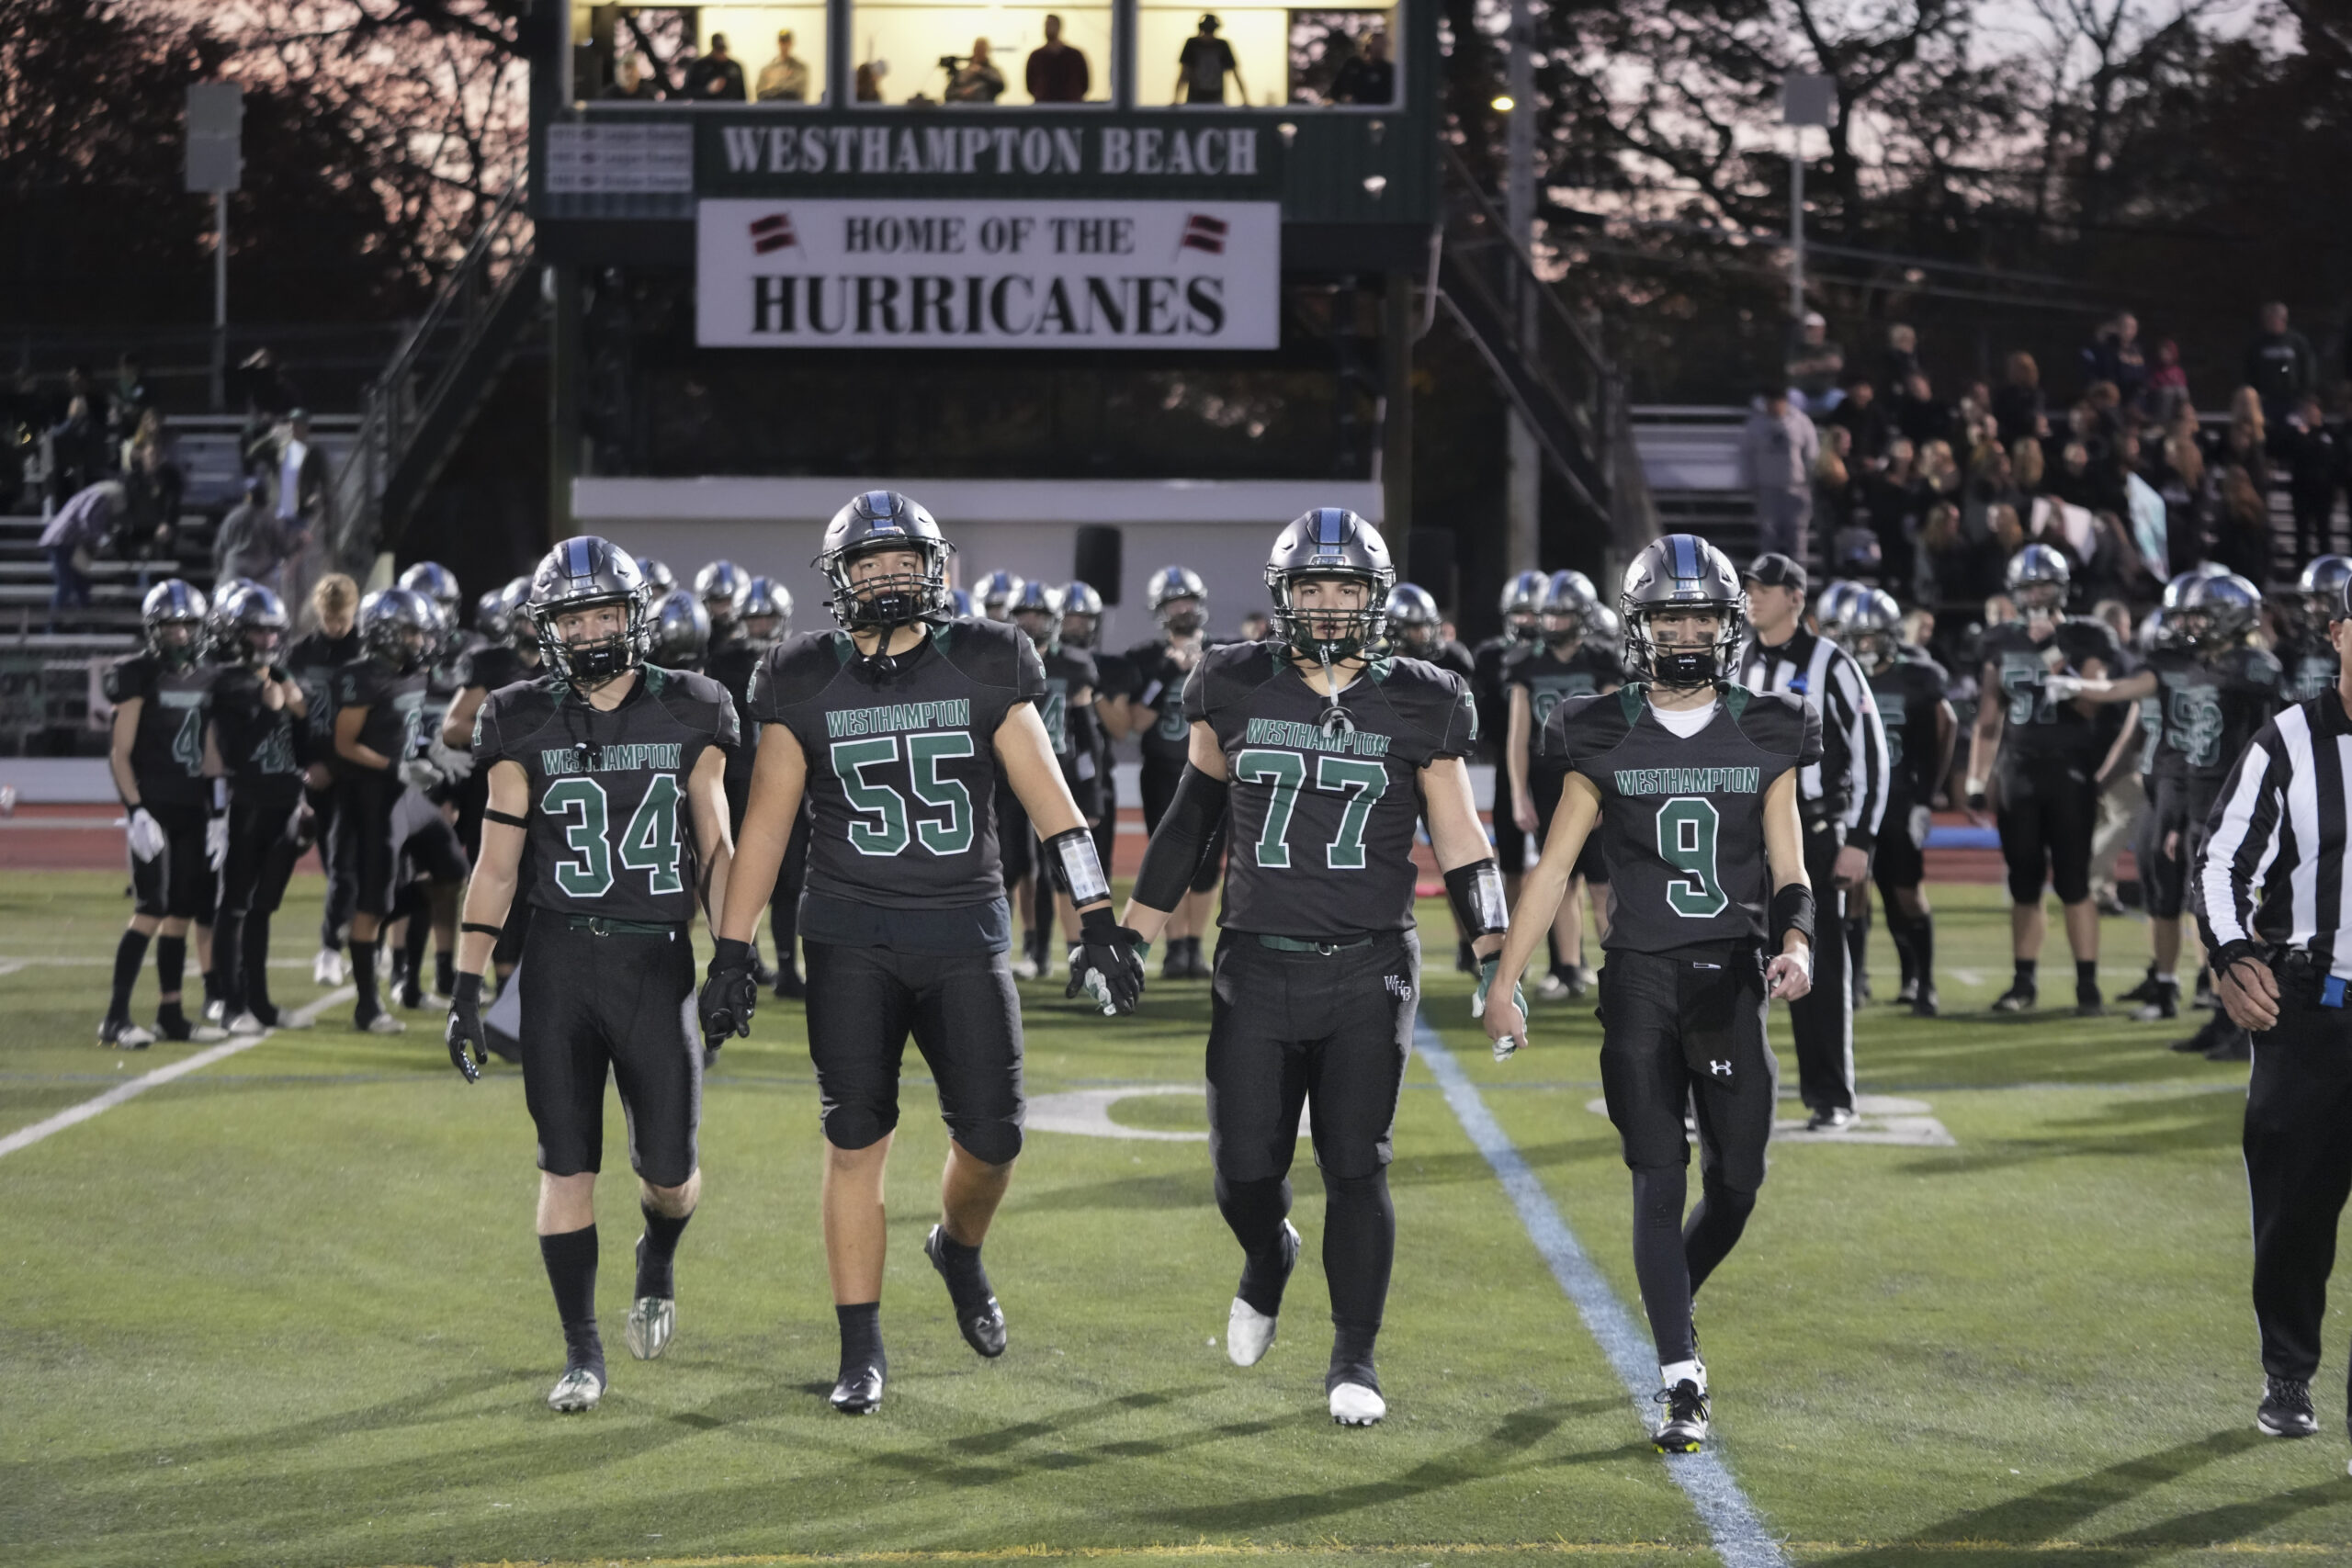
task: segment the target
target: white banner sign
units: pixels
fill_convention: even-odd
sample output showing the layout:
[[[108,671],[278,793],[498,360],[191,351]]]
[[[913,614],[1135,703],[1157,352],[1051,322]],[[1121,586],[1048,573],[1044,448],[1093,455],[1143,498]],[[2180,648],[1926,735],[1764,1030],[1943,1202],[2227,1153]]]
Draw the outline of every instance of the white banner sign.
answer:
[[[697,342],[705,346],[1141,347],[1269,350],[1279,345],[1280,211],[1278,203],[1109,201],[955,201],[878,198],[865,200],[707,200],[699,204]]]

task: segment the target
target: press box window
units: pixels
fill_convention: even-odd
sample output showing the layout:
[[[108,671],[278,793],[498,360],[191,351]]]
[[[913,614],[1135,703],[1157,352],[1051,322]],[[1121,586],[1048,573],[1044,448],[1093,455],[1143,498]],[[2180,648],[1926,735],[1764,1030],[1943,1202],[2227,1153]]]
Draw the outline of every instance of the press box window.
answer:
[[[655,6],[572,5],[574,96],[581,101],[754,104],[781,107],[820,104],[825,96],[826,7],[820,4]]]
[[[888,105],[933,104],[957,107],[1109,103],[1112,89],[1113,14],[1110,5],[1017,6],[986,4],[943,4],[938,0],[855,0],[852,13],[856,101]]]
[[[1195,0],[1139,0],[1136,75],[1138,104],[1272,107],[1343,102],[1365,107],[1393,106],[1397,100],[1395,15],[1390,9],[1296,9],[1243,6],[1203,11]]]

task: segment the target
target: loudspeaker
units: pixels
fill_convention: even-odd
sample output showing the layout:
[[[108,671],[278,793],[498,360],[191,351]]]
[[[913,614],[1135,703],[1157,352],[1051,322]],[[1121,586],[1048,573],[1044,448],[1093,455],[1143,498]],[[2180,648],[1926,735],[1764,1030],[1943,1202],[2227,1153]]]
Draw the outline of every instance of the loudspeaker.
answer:
[[[1083,525],[1076,530],[1074,556],[1074,577],[1096,589],[1107,607],[1120,604],[1123,570],[1123,532],[1118,526],[1102,525]]]
[[[1404,580],[1413,582],[1428,591],[1449,617],[1457,615],[1458,574],[1455,561],[1456,536],[1452,528],[1410,528],[1407,537]]]

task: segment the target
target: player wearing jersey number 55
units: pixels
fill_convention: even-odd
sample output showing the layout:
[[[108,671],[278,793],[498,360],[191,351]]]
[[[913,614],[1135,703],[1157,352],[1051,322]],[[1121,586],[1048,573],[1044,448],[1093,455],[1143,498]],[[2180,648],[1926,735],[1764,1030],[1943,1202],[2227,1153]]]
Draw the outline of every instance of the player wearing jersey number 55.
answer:
[[[726,897],[731,850],[723,781],[726,750],[738,742],[737,716],[726,691],[706,677],[644,664],[648,633],[644,581],[633,560],[600,537],[565,540],[539,563],[527,603],[547,672],[492,693],[478,709],[471,753],[490,777],[480,861],[468,893],[447,1040],[453,1061],[471,1082],[487,1055],[481,1006],[484,970],[518,900],[533,910],[515,983],[521,987],[518,1047],[542,1171],[537,1229],[567,1344],[567,1368],[548,1401],[558,1411],[593,1408],[607,1382],[594,1306],[598,1247],[592,1197],[603,1151],[603,1105],[608,1071],[622,1099],[644,1221],[626,1339],[639,1359],[660,1356],[674,1328],[673,1255],[700,1195],[696,1145],[703,1055],[690,1022],[695,984],[687,923],[698,900],[708,915]]]
[[[1611,867],[1615,903],[1600,984],[1604,1095],[1633,1178],[1634,1266],[1661,1363],[1663,1418],[1653,1440],[1661,1452],[1696,1451],[1709,1431],[1708,1384],[1691,1321],[1692,1295],[1738,1240],[1764,1178],[1776,1096],[1777,1065],[1765,1035],[1769,999],[1799,1000],[1810,990],[1814,903],[1805,868],[1797,773],[1822,756],[1819,713],[1796,694],[1751,692],[1728,679],[1746,621],[1742,580],[1718,549],[1693,536],[1673,535],[1649,544],[1628,570],[1621,604],[1631,682],[1615,694],[1565,700],[1547,721],[1549,750],[1570,768],[1539,864],[1528,875],[1496,974],[1483,995],[1487,1032],[1504,1049],[1526,1026],[1512,991],[1565,890],[1588,836],[1600,832]],[[1686,1108],[1695,1108],[1704,1194],[1687,1222]]]
[[[1476,703],[1464,678],[1417,660],[1383,657],[1385,604],[1395,576],[1385,542],[1363,518],[1336,507],[1306,513],[1279,535],[1265,573],[1275,608],[1272,638],[1210,649],[1183,688],[1189,758],[1138,874],[1127,922],[1148,940],[1166,930],[1229,807],[1233,836],[1206,1055],[1211,1147],[1217,1204],[1245,1255],[1241,1280],[1229,1311],[1227,1350],[1237,1365],[1254,1365],[1272,1342],[1285,1284],[1303,1244],[1287,1219],[1297,1127],[1305,1105],[1328,1200],[1322,1251],[1335,1334],[1325,1385],[1334,1421],[1369,1426],[1386,1413],[1374,1359],[1395,1253],[1396,1221],[1386,1185],[1393,1124],[1414,1025],[1420,962],[1413,919],[1415,829],[1423,812],[1462,926],[1483,961],[1498,948],[1505,915],[1501,878],[1477,817],[1464,760],[1476,739]]]
[[[701,1006],[707,1033],[746,1032],[756,997],[750,942],[806,797],[813,818],[800,931],[808,964],[807,1024],[828,1144],[822,1198],[825,1247],[842,1342],[833,1407],[848,1415],[877,1409],[888,1371],[877,1316],[885,1252],[884,1170],[899,1117],[899,1069],[910,1032],[931,1069],[952,1141],[943,1182],[942,1216],[926,1243],[967,1343],[984,1358],[1002,1354],[1007,1330],[979,1254],[1022,1144],[1021,1031],[994,804],[999,766],[1042,840],[1046,861],[1079,909],[1084,939],[1070,966],[1088,965],[1106,1010],[1131,1010],[1142,978],[1131,934],[1115,929],[1102,866],[1037,709],[1047,684],[1035,648],[1014,626],[953,616],[946,571],[951,547],[925,509],[895,491],[866,491],[830,522],[817,563],[831,585],[829,605],[842,630],[788,637],[753,671],[748,710],[761,735],[739,854]]]

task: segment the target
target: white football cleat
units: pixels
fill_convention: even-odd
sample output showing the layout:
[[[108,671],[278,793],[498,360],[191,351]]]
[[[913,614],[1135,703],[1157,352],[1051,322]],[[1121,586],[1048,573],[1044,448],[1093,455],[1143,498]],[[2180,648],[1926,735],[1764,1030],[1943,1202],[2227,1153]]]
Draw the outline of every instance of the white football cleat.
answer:
[[[371,1018],[361,1027],[365,1032],[377,1034],[398,1034],[405,1032],[406,1023],[388,1011],[383,1011]]]
[[[1251,1367],[1262,1359],[1277,1337],[1278,1317],[1259,1313],[1237,1296],[1231,1303],[1226,1339],[1228,1358],[1237,1367]]]
[[[345,957],[338,949],[322,948],[314,958],[313,981],[318,986],[330,987],[341,986],[346,980],[347,968]]]
[[[1337,1424],[1351,1427],[1368,1427],[1385,1419],[1386,1409],[1384,1398],[1378,1392],[1360,1383],[1341,1382],[1329,1393],[1329,1408],[1332,1419]]]
[[[201,1012],[202,1021],[216,1025],[225,1025],[225,1001],[218,997],[205,1003]]]
[[[546,1401],[551,1409],[560,1412],[581,1412],[595,1408],[605,1389],[604,1381],[594,1369],[584,1367],[568,1368]]]
[[[624,1335],[628,1348],[636,1359],[645,1360],[660,1358],[674,1333],[675,1308],[673,1299],[648,1296],[634,1301],[625,1319]]]
[[[1016,979],[1035,979],[1039,977],[1039,968],[1034,957],[1026,953],[1012,962],[1011,970]]]
[[[232,1036],[260,1035],[267,1032],[267,1027],[252,1011],[243,1011],[227,1021],[226,1027],[229,1034]]]
[[[221,1042],[229,1038],[229,1031],[209,1024],[199,1023],[191,1028],[188,1038],[191,1042],[207,1043]]]

